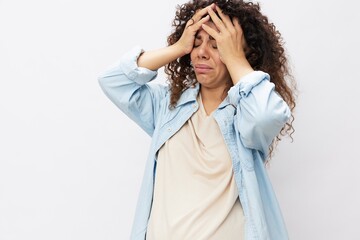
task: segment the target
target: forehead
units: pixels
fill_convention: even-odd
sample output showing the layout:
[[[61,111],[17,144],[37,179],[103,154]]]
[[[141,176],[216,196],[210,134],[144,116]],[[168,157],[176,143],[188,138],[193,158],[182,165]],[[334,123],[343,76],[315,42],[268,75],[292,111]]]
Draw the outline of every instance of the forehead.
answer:
[[[213,39],[206,31],[201,28],[197,31],[196,36],[197,38],[204,37],[210,36],[208,37],[211,39]],[[209,22],[204,23],[213,29],[217,31],[218,31],[218,30],[215,25],[212,21],[207,21]]]

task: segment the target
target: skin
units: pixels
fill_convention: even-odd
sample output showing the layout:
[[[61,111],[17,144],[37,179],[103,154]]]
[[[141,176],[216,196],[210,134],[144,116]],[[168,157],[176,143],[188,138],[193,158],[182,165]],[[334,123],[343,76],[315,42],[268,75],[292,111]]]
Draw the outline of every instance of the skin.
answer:
[[[241,27],[237,19],[232,20],[222,12],[214,3],[205,8],[198,10],[194,15],[187,23],[184,31],[179,41],[172,45],[161,49],[144,52],[138,59],[138,66],[150,69],[155,70],[182,56],[190,53],[197,79],[201,86],[201,94],[204,106],[207,113],[213,112],[225,97],[223,93],[226,86],[226,81],[232,81],[234,85],[244,76],[253,71],[254,71],[245,56],[244,47],[246,44]],[[216,16],[216,11],[220,17]]]
[[[197,33],[195,39],[194,45],[190,55],[192,63],[196,76],[197,81],[199,82],[201,86],[200,90],[201,94],[205,109],[208,114],[214,109],[216,108],[226,95],[224,97],[227,82],[231,81],[231,78],[227,68],[220,58],[219,52],[217,48],[217,43],[215,39],[209,35],[206,31],[201,28]],[[218,30],[213,22],[207,22],[205,24],[216,31]]]

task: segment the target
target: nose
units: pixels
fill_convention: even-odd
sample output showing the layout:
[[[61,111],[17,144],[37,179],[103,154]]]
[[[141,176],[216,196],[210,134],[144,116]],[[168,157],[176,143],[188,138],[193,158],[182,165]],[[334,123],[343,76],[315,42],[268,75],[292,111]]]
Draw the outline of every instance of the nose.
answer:
[[[198,47],[198,57],[202,59],[208,59],[209,57],[209,52],[208,45],[205,41],[199,46]]]

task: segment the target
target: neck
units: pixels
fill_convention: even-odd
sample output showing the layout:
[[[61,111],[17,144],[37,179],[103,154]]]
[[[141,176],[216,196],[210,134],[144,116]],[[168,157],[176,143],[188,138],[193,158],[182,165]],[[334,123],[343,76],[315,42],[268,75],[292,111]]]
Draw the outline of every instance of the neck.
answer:
[[[216,88],[207,88],[203,86],[201,86],[200,91],[201,96],[203,105],[205,109],[205,110],[208,115],[216,109],[225,98],[227,96],[226,87],[227,86]]]

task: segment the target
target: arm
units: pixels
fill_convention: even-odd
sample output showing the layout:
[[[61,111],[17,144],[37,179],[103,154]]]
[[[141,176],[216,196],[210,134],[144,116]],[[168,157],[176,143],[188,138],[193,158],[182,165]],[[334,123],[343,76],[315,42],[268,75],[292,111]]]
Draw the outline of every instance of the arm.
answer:
[[[174,45],[160,49],[147,52],[143,52],[142,48],[136,47],[122,57],[120,61],[103,73],[99,78],[99,82],[104,92],[112,102],[141,127],[151,136],[155,128],[157,116],[161,101],[167,93],[166,87],[159,85],[147,83],[157,76],[157,69],[183,55],[183,52],[179,44]]]
[[[255,71],[245,76],[235,85],[228,92],[230,100],[237,108],[237,112],[235,122],[240,135],[240,137],[245,147],[261,151],[265,157],[267,156],[270,144],[280,131],[291,115],[291,111],[286,103],[275,91],[275,85],[269,81],[270,79],[269,75],[260,71]]]
[[[156,119],[156,114],[160,105],[159,103],[166,93],[166,88],[160,85],[150,84],[146,83],[157,77],[157,72],[137,66],[137,60],[142,51],[140,47],[136,47],[123,56],[120,61],[110,67],[99,76],[99,83],[104,92],[112,102],[141,127],[151,136],[154,130]]]
[[[226,15],[222,13],[221,9],[216,6],[215,9],[221,18],[216,15],[213,8],[208,9],[208,12],[219,31],[217,31],[205,25],[201,26],[216,40],[218,49],[221,59],[227,67],[233,82],[234,86],[229,90],[228,94],[230,101],[237,109],[235,123],[242,141],[245,147],[258,150],[262,152],[264,156],[267,156],[269,146],[274,138],[278,135],[281,129],[291,116],[291,112],[285,101],[275,92],[274,84],[270,82],[270,76],[266,73],[259,71],[254,71],[246,58],[244,50],[246,43],[243,32],[238,20],[236,18],[232,20]]]
[[[184,51],[178,43],[174,43],[176,44],[161,49],[149,51],[144,52],[138,59],[137,63],[139,67],[143,67],[154,71],[184,55]]]

